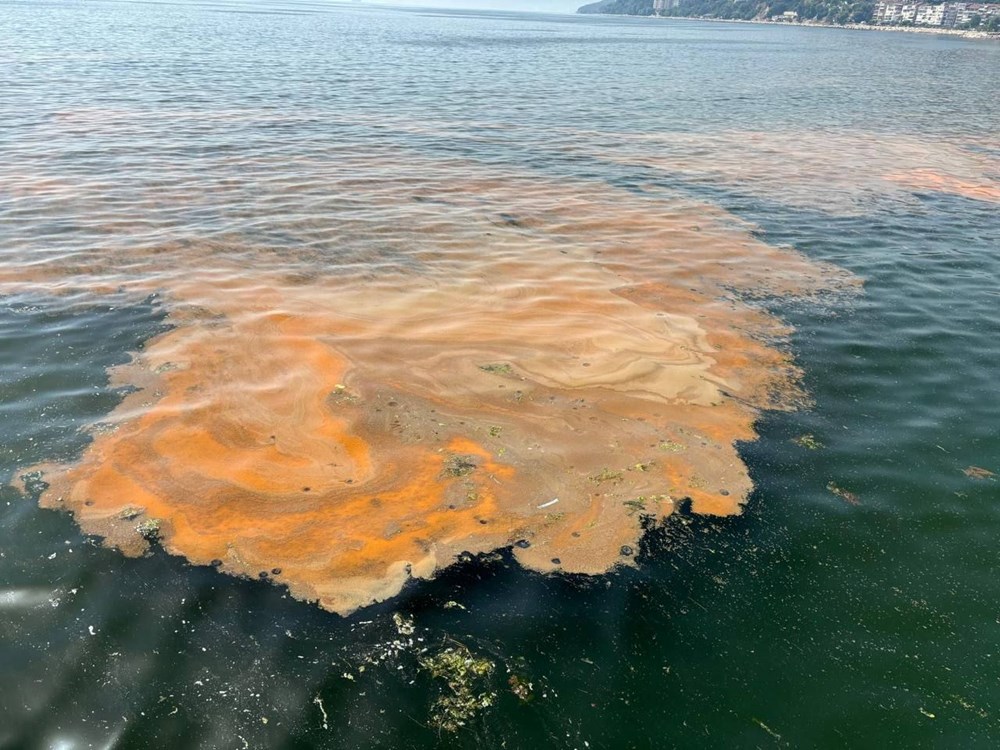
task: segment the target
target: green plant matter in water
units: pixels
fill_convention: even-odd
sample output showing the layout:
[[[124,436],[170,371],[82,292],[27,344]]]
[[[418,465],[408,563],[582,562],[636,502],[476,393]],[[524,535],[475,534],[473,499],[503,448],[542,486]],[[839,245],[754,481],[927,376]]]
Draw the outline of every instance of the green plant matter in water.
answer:
[[[660,450],[672,453],[678,453],[686,450],[686,445],[681,443],[667,440],[660,443],[659,446]]]
[[[590,478],[594,483],[599,484],[609,481],[620,482],[624,476],[622,471],[614,471],[606,468],[597,474],[591,476]]]
[[[461,477],[467,475],[473,471],[478,467],[474,456],[462,455],[452,455],[445,462],[443,473],[447,476],[452,477]]]
[[[623,501],[623,505],[628,509],[628,514],[633,515],[647,510],[647,503],[651,502],[656,503],[671,502],[672,500],[669,494],[659,494],[661,495],[641,496]]]
[[[150,541],[154,541],[160,538],[161,528],[161,520],[151,518],[141,521],[136,527],[136,531],[144,538]]]
[[[814,435],[810,434],[805,434],[792,439],[792,441],[795,445],[812,450],[816,450],[824,447],[822,443],[816,439]]]
[[[415,631],[415,627],[414,620],[403,615],[395,611],[392,616],[394,624],[399,634],[405,636],[413,635]]]
[[[522,701],[527,702],[533,698],[533,685],[524,677],[514,674],[508,680],[508,685],[512,693]]]
[[[641,496],[640,497],[623,501],[623,505],[628,509],[629,516],[646,510],[646,498]]]
[[[827,486],[827,488],[830,492],[851,504],[856,505],[860,504],[860,499],[858,495],[837,485],[831,481]]]
[[[434,728],[454,733],[471,721],[479,711],[494,705],[496,693],[488,689],[487,679],[496,667],[492,661],[474,656],[468,648],[461,644],[448,647],[431,656],[424,656],[419,661],[420,668],[429,673],[432,678],[445,682],[447,692],[437,698],[431,706],[430,723]]]
[[[488,364],[480,365],[479,369],[489,373],[497,375],[510,376],[514,376],[514,371],[511,365],[507,363],[490,363]]]

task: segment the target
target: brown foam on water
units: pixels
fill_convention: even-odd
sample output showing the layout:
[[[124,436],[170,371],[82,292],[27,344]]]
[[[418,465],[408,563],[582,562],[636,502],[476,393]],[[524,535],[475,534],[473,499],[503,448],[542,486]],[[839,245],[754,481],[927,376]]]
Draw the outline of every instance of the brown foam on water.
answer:
[[[844,274],[753,239],[749,227],[707,205],[679,197],[646,197],[581,180],[551,180],[492,171],[472,163],[365,155],[337,164],[304,160],[265,187],[294,203],[319,190],[343,203],[342,212],[303,215],[301,225],[314,242],[298,250],[272,250],[249,241],[116,244],[77,258],[0,267],[0,291],[44,283],[47,288],[164,293],[173,327],[113,374],[113,382],[139,386],[93,434],[93,441],[75,465],[47,467],[43,505],[71,509],[82,528],[135,555],[148,545],[137,529],[154,527],[169,552],[237,574],[266,575],[288,585],[293,594],[341,614],[396,594],[410,577],[429,577],[464,552],[479,553],[510,545],[523,565],[536,570],[599,573],[630,560],[646,516],[665,518],[686,497],[698,513],[738,513],[752,485],[734,444],[755,438],[753,424],[760,408],[790,408],[802,400],[793,363],[774,342],[788,332],[780,322],[746,300],[746,295],[813,295],[852,283]]]

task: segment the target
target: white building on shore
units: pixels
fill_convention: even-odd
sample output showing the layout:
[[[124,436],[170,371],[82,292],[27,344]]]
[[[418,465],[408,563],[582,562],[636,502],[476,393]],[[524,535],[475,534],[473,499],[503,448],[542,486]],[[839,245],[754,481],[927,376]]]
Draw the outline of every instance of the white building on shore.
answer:
[[[679,7],[680,3],[680,0],[653,0],[653,9],[656,14],[658,14],[664,11]]]
[[[921,5],[916,13],[914,23],[919,26],[937,26],[939,27],[944,25],[944,4],[936,5]]]
[[[880,25],[895,25],[910,24],[920,26],[952,28],[965,26],[977,15],[983,23],[992,17],[1000,17],[1000,3],[982,3],[948,2],[937,4],[904,2],[878,2],[871,22]]]

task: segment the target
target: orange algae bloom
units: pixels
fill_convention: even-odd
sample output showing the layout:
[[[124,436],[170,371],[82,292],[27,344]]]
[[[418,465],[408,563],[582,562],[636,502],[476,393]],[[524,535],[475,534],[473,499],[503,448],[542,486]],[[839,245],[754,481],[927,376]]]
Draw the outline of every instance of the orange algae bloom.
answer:
[[[428,578],[461,555],[511,547],[528,569],[596,574],[630,562],[646,518],[663,519],[686,497],[700,513],[737,514],[752,487],[734,443],[754,438],[754,422],[761,408],[791,408],[802,399],[788,355],[772,343],[788,329],[740,294],[811,295],[851,283],[843,274],[752,238],[750,229],[715,208],[675,196],[639,196],[588,182],[490,174],[483,166],[411,160],[405,169],[396,160],[369,160],[329,177],[326,189],[350,194],[367,211],[350,213],[328,241],[343,248],[340,264],[305,252],[282,255],[242,242],[186,242],[107,251],[68,271],[56,264],[0,269],[0,290],[42,282],[54,287],[164,292],[172,328],[111,374],[115,382],[136,385],[75,464],[45,467],[44,506],[71,509],[81,527],[129,554],[141,554],[155,537],[168,552],[239,575],[273,577],[299,597],[341,614],[392,596],[412,578]],[[387,244],[393,262],[381,262]]]

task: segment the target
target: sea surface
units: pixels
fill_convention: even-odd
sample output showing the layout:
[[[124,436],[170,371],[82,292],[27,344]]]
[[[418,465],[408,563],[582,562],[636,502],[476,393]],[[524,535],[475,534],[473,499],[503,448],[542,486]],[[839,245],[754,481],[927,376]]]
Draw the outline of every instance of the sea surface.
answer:
[[[0,4],[0,748],[558,748],[779,747],[996,748],[1000,738],[1000,381],[1000,44],[947,37],[659,20],[402,9],[303,2],[24,2]],[[736,444],[753,486],[741,515],[700,514],[683,504],[661,522],[650,519],[633,555],[603,576],[526,570],[516,546],[461,561],[344,617],[292,596],[274,581],[232,576],[159,548],[131,558],[83,533],[71,513],[38,505],[45,486],[32,467],[86,463],[113,428],[105,422],[138,388],[113,373],[185,326],[202,326],[211,344],[213,312],[278,301],[299,316],[328,304],[348,319],[385,290],[409,289],[417,309],[399,307],[398,357],[358,322],[357,355],[372,374],[407,372],[407,342],[437,340],[424,310],[446,315],[465,352],[506,321],[470,328],[452,282],[505,294],[504,274],[528,273],[556,299],[597,294],[592,255],[621,251],[617,272],[633,284],[670,276],[678,249],[671,232],[715,232],[702,219],[738,229],[741,264],[686,267],[693,291],[710,275],[741,317],[751,309],[782,327],[769,343],[798,367],[796,409],[751,403],[757,437]],[[440,726],[440,700],[457,692],[427,665],[429,656],[466,652],[485,666],[471,680],[479,706],[456,732]],[[748,271],[778,279],[791,256],[843,281],[834,292],[747,288]],[[621,327],[604,350],[612,351],[631,334]]]

